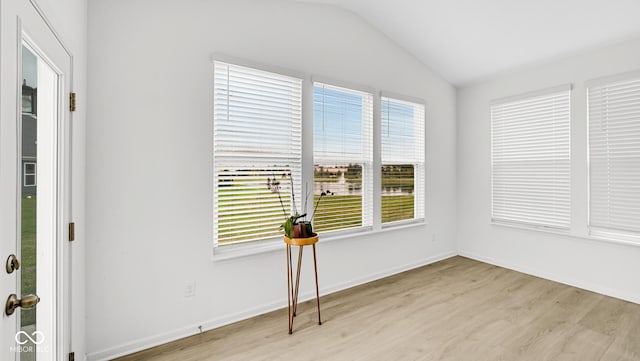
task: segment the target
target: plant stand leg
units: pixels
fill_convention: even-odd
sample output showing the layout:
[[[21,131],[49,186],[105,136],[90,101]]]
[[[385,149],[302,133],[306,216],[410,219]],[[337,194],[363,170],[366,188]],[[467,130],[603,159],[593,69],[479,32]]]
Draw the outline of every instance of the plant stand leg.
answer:
[[[297,268],[296,283],[295,289],[295,293],[293,305],[293,317],[296,317],[297,308],[297,304],[299,292],[300,275],[301,269],[301,264],[303,252],[303,246],[299,246],[299,252]]]
[[[291,303],[293,298],[292,295],[292,273],[291,250],[291,246],[286,244],[287,271],[287,277],[288,285],[287,283],[288,305],[288,323],[289,329],[288,333],[292,335],[292,305]]]
[[[321,317],[320,312],[319,290],[318,283],[318,273],[317,268],[316,253],[316,249],[315,244],[312,245],[313,249],[314,266],[315,276],[316,296],[317,301],[318,317],[318,325],[322,325]]]

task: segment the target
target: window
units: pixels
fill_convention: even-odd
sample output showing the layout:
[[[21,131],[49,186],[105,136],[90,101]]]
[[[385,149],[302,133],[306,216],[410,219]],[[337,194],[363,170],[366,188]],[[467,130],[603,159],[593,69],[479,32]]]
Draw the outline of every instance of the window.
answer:
[[[590,191],[589,208],[589,226],[591,234],[611,236],[632,236],[634,241],[640,240],[640,72],[636,74],[588,82],[589,156]]]
[[[320,203],[314,216],[314,230],[324,231],[372,226],[372,136],[373,100],[372,94],[315,82],[314,87],[314,198],[318,199],[322,193],[326,194]]]
[[[25,84],[22,85],[22,113],[32,114],[34,115],[36,114],[37,98],[37,89],[31,87],[27,85],[25,80]]]
[[[292,173],[294,193],[300,195],[301,173],[301,79],[216,61],[214,65],[214,132],[213,136],[214,228],[214,241],[216,245],[221,245],[265,239],[280,236],[279,226],[284,221],[283,208],[288,216],[290,209],[290,181],[282,179],[282,175]],[[281,182],[282,205],[277,195],[270,191],[266,184],[274,177]]]
[[[32,162],[24,162],[23,165],[23,185],[26,187],[36,186],[36,163]]]
[[[424,135],[425,109],[423,105],[382,96],[381,101],[381,160],[382,164],[381,177],[381,215],[382,223],[424,218]]]
[[[565,86],[493,102],[490,109],[492,126],[492,221],[503,221],[528,225],[564,229],[568,229],[570,225],[570,86]]]

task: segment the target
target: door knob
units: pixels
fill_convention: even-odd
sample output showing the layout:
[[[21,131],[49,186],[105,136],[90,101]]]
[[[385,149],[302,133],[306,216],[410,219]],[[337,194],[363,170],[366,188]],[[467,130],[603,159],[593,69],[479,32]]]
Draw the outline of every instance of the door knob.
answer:
[[[20,307],[24,309],[30,309],[34,307],[39,303],[40,299],[38,296],[33,294],[24,296],[22,299],[18,299],[17,295],[11,294],[6,301],[5,310],[6,315],[12,315],[16,308]]]
[[[20,263],[16,256],[12,254],[7,258],[6,265],[6,269],[7,273],[11,274],[14,271],[19,269],[20,267]]]

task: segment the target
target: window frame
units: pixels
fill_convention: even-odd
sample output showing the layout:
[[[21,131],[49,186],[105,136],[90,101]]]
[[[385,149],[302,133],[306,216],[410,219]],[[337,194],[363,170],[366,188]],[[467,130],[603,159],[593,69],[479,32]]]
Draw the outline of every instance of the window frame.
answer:
[[[591,129],[591,89],[610,85],[614,86],[619,83],[627,82],[640,81],[640,70],[636,70],[597,78],[586,81],[584,85],[585,89],[586,107],[586,123],[587,173],[587,230],[589,238],[627,245],[640,246],[640,232],[596,226],[592,224],[593,201],[592,200],[592,172],[593,168],[592,164]]]
[[[36,187],[37,185],[37,164],[38,163],[34,162],[25,161],[24,163],[23,161],[23,186],[26,187]],[[33,184],[27,184],[27,176],[33,176]],[[33,165],[33,171],[32,173],[28,173],[26,167],[27,169],[27,165]]]
[[[212,228],[213,254],[215,258],[222,254],[222,258],[226,258],[228,254],[251,254],[255,250],[263,249],[270,244],[281,243],[281,236],[267,237],[254,240],[224,243],[220,243],[216,236],[216,213],[215,208],[217,192],[215,182],[215,161],[216,157],[214,147],[216,141],[212,141],[212,163],[212,176],[213,192],[212,196],[213,208]],[[234,66],[243,67],[258,71],[271,73],[282,76],[299,79],[301,83],[300,90],[301,93],[300,106],[301,113],[300,126],[303,127],[304,119],[304,92],[305,84],[307,80],[305,74],[276,66],[272,66],[235,57],[220,53],[213,53],[210,58],[213,76],[212,83],[212,97],[215,97],[215,66],[216,62],[225,63]],[[304,152],[302,143],[303,136],[302,133],[300,137],[301,151],[301,155],[299,161],[301,164],[300,171],[302,175],[295,180],[294,189],[296,189],[296,196],[298,199],[301,193],[300,186],[302,185]],[[212,140],[213,140],[214,120],[215,104],[212,103]],[[225,162],[232,157],[226,157]]]
[[[322,235],[338,236],[364,232],[369,232],[375,229],[376,224],[374,213],[376,212],[375,199],[375,186],[376,170],[374,169],[376,152],[375,134],[376,114],[376,91],[372,88],[329,78],[318,76],[312,76],[310,85],[311,91],[311,118],[310,127],[313,131],[314,127],[315,101],[314,97],[315,93],[314,89],[316,84],[322,84],[331,87],[368,95],[370,96],[371,109],[370,114],[371,121],[369,125],[370,138],[369,143],[370,150],[369,161],[362,164],[363,177],[362,182],[362,203],[363,207],[362,218],[362,225],[357,227],[349,227],[322,231]],[[315,141],[313,133],[311,145],[308,150],[312,157],[312,170],[309,178],[314,185],[316,160],[315,157]],[[365,172],[369,172],[369,179],[365,185]],[[364,210],[365,206],[367,206],[368,210]],[[365,214],[368,219],[365,222]]]
[[[377,145],[379,157],[378,169],[380,173],[380,185],[377,190],[381,193],[382,181],[382,168],[383,164],[382,157],[382,103],[384,98],[412,104],[413,105],[422,106],[423,110],[422,122],[423,122],[422,128],[423,134],[421,135],[423,155],[422,156],[422,162],[414,164],[414,218],[387,222],[383,222],[380,215],[380,227],[383,229],[398,227],[414,224],[427,224],[426,219],[427,203],[426,199],[427,189],[427,159],[426,155],[427,137],[427,103],[424,99],[408,96],[387,91],[380,91],[378,100],[379,106],[379,115],[377,120],[380,122],[377,127],[379,142],[373,146],[375,151]],[[377,203],[379,204],[379,211],[382,212],[382,194],[380,193]],[[419,170],[422,177],[422,184],[418,184],[419,182],[416,176]],[[416,194],[417,189],[421,194]],[[423,209],[417,209],[420,205]]]
[[[302,79],[302,157],[301,178],[302,184],[313,184],[314,173],[313,144],[313,82],[318,82],[372,94],[372,115],[371,130],[372,140],[371,147],[372,157],[371,166],[372,190],[373,194],[371,198],[372,216],[372,224],[368,226],[323,232],[323,242],[330,242],[348,239],[355,235],[369,235],[385,233],[394,230],[412,228],[421,228],[429,224],[426,220],[427,205],[426,126],[427,110],[425,101],[420,98],[402,95],[385,91],[375,87],[359,85],[336,79],[265,64],[216,52],[212,54],[210,58],[212,69],[217,61]],[[381,167],[380,158],[381,154],[380,133],[381,104],[380,99],[381,94],[398,99],[425,105],[425,128],[424,207],[425,217],[421,219],[405,220],[387,223],[383,225],[380,218],[381,206],[380,189]],[[254,241],[220,245],[215,242],[213,236],[212,258],[214,262],[227,260],[280,250],[282,243],[281,235]],[[214,87],[212,78],[212,89]]]
[[[491,224],[498,225],[503,225],[538,230],[548,230],[555,233],[564,234],[570,232],[573,223],[572,216],[572,179],[573,175],[572,168],[572,154],[571,150],[572,142],[572,108],[573,84],[564,84],[562,85],[536,90],[492,100],[489,105],[490,139],[490,171],[491,207],[490,211],[491,217]],[[510,219],[505,219],[495,216],[495,176],[494,149],[495,149],[493,108],[501,105],[523,101],[563,93],[568,92],[568,100],[567,104],[568,112],[567,120],[568,124],[568,133],[567,137],[569,162],[567,179],[568,183],[568,188],[567,192],[568,200],[568,213],[566,226],[561,226],[532,222],[527,222]]]

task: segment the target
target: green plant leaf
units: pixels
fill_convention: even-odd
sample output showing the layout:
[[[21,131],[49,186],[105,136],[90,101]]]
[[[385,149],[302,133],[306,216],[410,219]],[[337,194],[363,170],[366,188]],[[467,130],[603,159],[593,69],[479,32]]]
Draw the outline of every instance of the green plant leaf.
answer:
[[[294,220],[293,222],[293,217],[289,217],[281,226],[281,228],[283,228],[285,234],[288,238],[292,238],[292,231]]]

